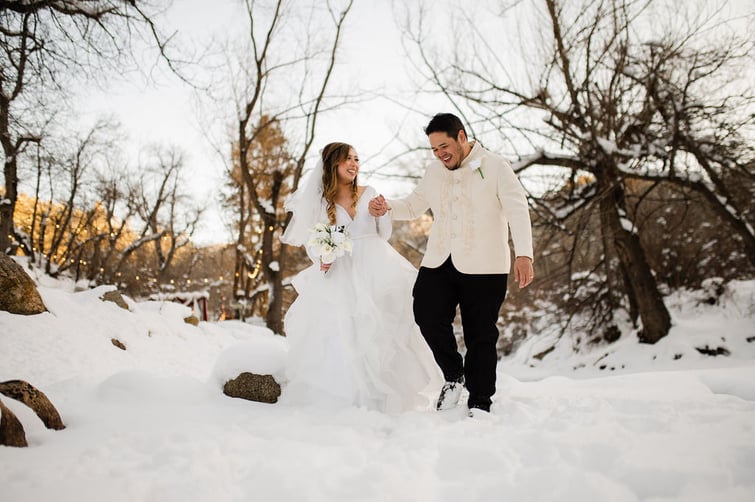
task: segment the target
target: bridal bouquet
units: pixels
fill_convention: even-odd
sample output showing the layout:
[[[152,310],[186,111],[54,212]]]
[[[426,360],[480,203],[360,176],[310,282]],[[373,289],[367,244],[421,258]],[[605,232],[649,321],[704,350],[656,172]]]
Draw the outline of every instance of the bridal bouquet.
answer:
[[[333,263],[337,257],[343,256],[345,252],[351,253],[352,249],[352,243],[348,233],[344,226],[327,225],[323,223],[318,223],[311,231],[311,235],[307,245],[312,254],[319,257],[326,264]]]

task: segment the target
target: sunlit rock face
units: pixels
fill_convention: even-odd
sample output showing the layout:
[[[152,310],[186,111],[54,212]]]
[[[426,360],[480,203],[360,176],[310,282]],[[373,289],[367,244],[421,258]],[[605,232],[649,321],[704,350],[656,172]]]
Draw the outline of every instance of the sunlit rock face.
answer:
[[[0,309],[14,314],[31,315],[41,313],[47,310],[38,292],[35,284],[32,280],[25,272],[21,266],[4,253],[0,253]]]

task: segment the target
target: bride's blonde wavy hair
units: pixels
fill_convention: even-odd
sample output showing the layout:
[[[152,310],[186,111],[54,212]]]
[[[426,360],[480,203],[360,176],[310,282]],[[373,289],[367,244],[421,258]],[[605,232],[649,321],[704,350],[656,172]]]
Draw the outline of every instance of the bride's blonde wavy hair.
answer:
[[[325,146],[322,151],[323,172],[322,176],[323,196],[327,205],[327,214],[331,225],[336,224],[336,213],[335,200],[338,190],[337,168],[339,164],[348,158],[350,151],[353,147],[349,144],[338,142],[334,142]],[[355,207],[358,199],[358,187],[357,178],[356,176],[351,184],[352,202],[352,207]]]

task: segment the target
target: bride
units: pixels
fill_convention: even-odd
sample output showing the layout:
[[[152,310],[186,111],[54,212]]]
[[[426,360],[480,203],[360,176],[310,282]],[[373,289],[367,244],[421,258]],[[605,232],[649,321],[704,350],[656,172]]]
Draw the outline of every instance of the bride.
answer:
[[[391,413],[426,407],[430,401],[422,392],[430,385],[433,390],[443,381],[431,354],[413,320],[411,293],[417,270],[387,242],[392,230],[390,215],[375,218],[369,214],[368,201],[378,194],[373,187],[358,185],[359,160],[354,149],[346,143],[331,143],[324,147],[318,167],[286,203],[286,209],[294,213],[281,240],[290,245],[304,245],[314,264],[297,275],[292,282],[299,295],[287,311],[284,323],[290,347],[286,373],[288,380],[281,397],[284,402],[354,405]],[[326,264],[308,244],[312,229],[318,223],[344,227],[350,238],[353,250]]]

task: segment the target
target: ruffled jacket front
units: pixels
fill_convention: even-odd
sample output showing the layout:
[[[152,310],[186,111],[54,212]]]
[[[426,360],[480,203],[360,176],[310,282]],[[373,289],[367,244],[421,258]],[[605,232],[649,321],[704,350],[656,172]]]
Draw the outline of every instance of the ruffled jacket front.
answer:
[[[434,160],[428,167],[423,178],[412,193],[403,199],[388,200],[393,220],[408,220],[417,218],[430,209],[434,218],[422,264],[432,268],[439,267],[450,255],[456,268],[463,273],[474,274],[509,273],[511,268],[511,252],[509,246],[509,228],[517,256],[533,257],[532,232],[528,206],[524,190],[509,162],[504,158],[485,149],[475,142],[470,153],[458,169],[449,170],[438,160]]]

